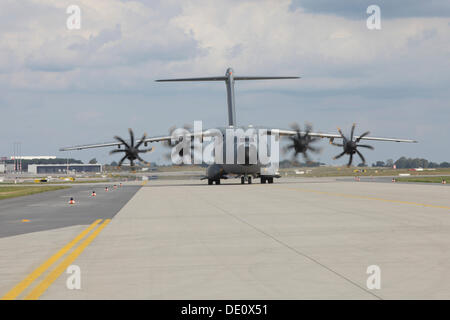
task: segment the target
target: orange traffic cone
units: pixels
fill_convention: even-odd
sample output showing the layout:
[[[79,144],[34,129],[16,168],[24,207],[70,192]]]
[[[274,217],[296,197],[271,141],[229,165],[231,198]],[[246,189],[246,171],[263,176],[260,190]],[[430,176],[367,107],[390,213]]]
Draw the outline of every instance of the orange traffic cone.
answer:
[[[69,201],[69,204],[75,204],[75,202],[72,196]]]

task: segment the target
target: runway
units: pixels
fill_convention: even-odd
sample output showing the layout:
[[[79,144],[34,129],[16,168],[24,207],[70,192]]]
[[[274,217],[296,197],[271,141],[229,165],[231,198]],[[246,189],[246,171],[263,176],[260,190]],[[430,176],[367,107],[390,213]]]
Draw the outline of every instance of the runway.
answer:
[[[81,290],[69,290],[65,284],[69,275],[64,273],[52,280],[37,298],[44,299],[450,299],[450,188],[442,185],[426,185],[345,181],[334,178],[279,179],[275,184],[242,185],[234,180],[211,186],[199,181],[150,181],[136,192],[116,215],[96,216],[94,207],[84,224],[68,224],[64,227],[0,238],[0,296],[5,294],[97,219],[113,218],[72,261],[81,269]],[[380,289],[367,288],[367,267],[375,265],[381,269]],[[16,297],[25,298],[58,265],[59,260]],[[108,194],[111,198],[100,203],[111,202],[120,192]]]
[[[95,218],[111,218],[123,207],[134,194],[138,190],[139,186],[127,186],[122,188],[119,192],[115,192],[111,184],[82,184],[73,186],[69,189],[64,189],[50,192],[35,194],[30,196],[7,199],[0,201],[0,238],[27,233],[60,228],[69,226],[90,224]],[[76,201],[75,205],[71,207],[68,203],[71,197]],[[96,191],[97,195],[94,199],[92,195],[92,191]],[[109,192],[104,191],[106,186],[109,186]],[[22,220],[27,220],[27,222],[22,222]]]

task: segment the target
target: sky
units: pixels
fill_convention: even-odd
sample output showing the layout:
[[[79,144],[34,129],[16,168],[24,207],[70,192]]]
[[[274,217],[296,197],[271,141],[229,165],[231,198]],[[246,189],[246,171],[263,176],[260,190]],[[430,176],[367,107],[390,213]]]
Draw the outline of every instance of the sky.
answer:
[[[437,162],[450,161],[450,5],[450,1],[328,0],[226,0],[222,1],[202,0],[127,1],[111,0],[1,0],[0,8],[0,156],[11,156],[14,142],[20,142],[23,155],[52,155],[88,160],[92,158],[108,163],[119,158],[108,154],[110,149],[58,152],[59,147],[110,141],[115,134],[127,138],[129,127],[138,135],[166,135],[170,127],[202,120],[205,128],[227,125],[226,93],[224,83],[158,83],[153,80],[161,78],[223,75],[228,67],[233,67],[235,75],[298,76],[302,79],[235,83],[237,123],[287,129],[292,122],[311,123],[316,131],[335,133],[339,126],[348,134],[353,122],[357,124],[356,134],[369,130],[373,136],[417,139],[418,144],[372,142],[375,150],[362,150],[369,164],[377,160],[397,159],[401,156],[426,158]],[[342,151],[322,141],[323,151],[312,159],[335,165],[347,163],[346,156],[333,162],[332,157]],[[368,5],[377,4],[381,11],[381,30],[369,30],[366,25]],[[66,23],[70,15],[66,11],[70,5],[78,5],[81,11],[81,29],[69,30]],[[155,143],[155,152],[144,156],[147,161],[162,162],[166,148]]]

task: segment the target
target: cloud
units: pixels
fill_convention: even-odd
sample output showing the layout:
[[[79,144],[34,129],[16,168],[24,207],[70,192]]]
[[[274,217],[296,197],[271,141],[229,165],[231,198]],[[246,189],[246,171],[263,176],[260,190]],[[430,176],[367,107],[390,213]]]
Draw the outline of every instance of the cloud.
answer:
[[[48,0],[41,2],[25,0],[19,10],[17,5],[7,1],[7,6],[25,26],[0,33],[1,47],[0,74],[7,74],[3,82],[4,86],[46,90],[51,89],[35,82],[36,73],[64,73],[64,77],[41,75],[57,82],[52,89],[105,89],[105,81],[97,81],[107,75],[120,75],[106,80],[111,89],[132,90],[161,75],[215,74],[231,65],[239,73],[295,73],[305,77],[305,88],[338,89],[351,89],[352,83],[359,83],[355,88],[408,86],[412,78],[402,76],[406,73],[411,73],[409,65],[437,64],[448,65],[450,32],[447,19],[434,18],[406,19],[393,19],[383,22],[383,30],[370,32],[365,25],[365,19],[353,20],[342,17],[313,13],[305,9],[291,10],[291,1],[236,1],[231,4],[226,1],[186,1],[167,4],[118,0],[78,1],[82,14],[82,29],[70,31],[65,26],[67,1]],[[432,86],[427,75],[434,68],[422,68],[415,76],[417,85]],[[38,14],[25,18],[28,7],[36,10]],[[445,74],[437,74],[443,78],[434,76],[437,82],[449,79]],[[399,70],[398,65],[408,65],[405,70]]]
[[[390,19],[401,18],[434,17],[450,17],[450,4],[448,1],[434,0],[425,1],[421,0],[396,1],[388,0],[348,0],[344,1],[324,0],[293,0],[290,7],[291,11],[299,9],[309,13],[318,14],[325,14],[339,16],[352,19],[363,19],[367,18],[366,10],[368,6],[375,4],[379,6],[381,10],[382,18]]]
[[[427,143],[427,150],[438,160],[443,157],[439,141],[432,141],[437,136],[449,136],[448,126],[442,122],[450,117],[448,107],[450,76],[450,34],[447,6],[441,3],[427,9],[418,1],[379,1],[382,12],[382,30],[366,29],[366,2],[316,1],[259,0],[199,1],[40,0],[6,1],[0,2],[0,93],[3,110],[7,118],[20,118],[25,127],[18,128],[7,120],[3,127],[5,141],[20,136],[38,149],[40,139],[51,139],[52,152],[62,145],[103,141],[131,126],[138,132],[150,130],[152,134],[166,133],[169,126],[199,119],[206,120],[205,125],[218,126],[226,123],[226,104],[223,84],[208,83],[162,84],[153,81],[161,77],[205,76],[223,74],[228,66],[232,66],[239,75],[300,75],[303,79],[295,81],[238,82],[236,94],[238,122],[284,127],[294,119],[312,121],[320,131],[334,130],[337,125],[350,127],[353,121],[361,123],[361,130],[369,129],[378,135],[418,138]],[[66,25],[66,7],[73,4],[81,6],[82,30],[67,30]],[[415,149],[386,145],[377,149],[376,155],[382,158]],[[37,133],[30,129],[44,119],[49,124]],[[0,149],[7,153],[8,147],[4,141]]]
[[[70,50],[81,51],[86,51],[89,53],[93,53],[100,49],[104,46],[110,43],[113,43],[120,40],[122,36],[121,28],[120,24],[116,24],[115,29],[107,29],[101,30],[98,35],[91,35],[84,43],[80,43],[74,44],[69,47]]]

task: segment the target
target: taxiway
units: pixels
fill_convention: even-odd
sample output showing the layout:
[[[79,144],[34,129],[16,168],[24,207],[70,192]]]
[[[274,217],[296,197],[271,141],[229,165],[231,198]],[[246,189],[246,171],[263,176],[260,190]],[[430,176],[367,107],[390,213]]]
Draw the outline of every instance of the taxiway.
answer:
[[[81,269],[81,290],[69,290],[66,285],[68,275],[63,273],[48,285],[38,298],[43,299],[423,299],[450,299],[450,188],[443,185],[426,185],[354,181],[337,178],[294,178],[277,180],[273,185],[264,184],[242,185],[235,180],[226,181],[221,185],[208,186],[199,181],[150,181],[139,189],[102,230],[98,233],[73,262]],[[92,206],[84,223],[0,238],[0,295],[7,292],[96,219],[106,219],[105,213]],[[381,289],[370,289],[365,285],[368,278],[367,268],[372,265],[380,266],[381,274]],[[24,298],[59,264],[59,260],[16,298]],[[110,200],[94,199],[104,205],[115,198],[113,192]]]

